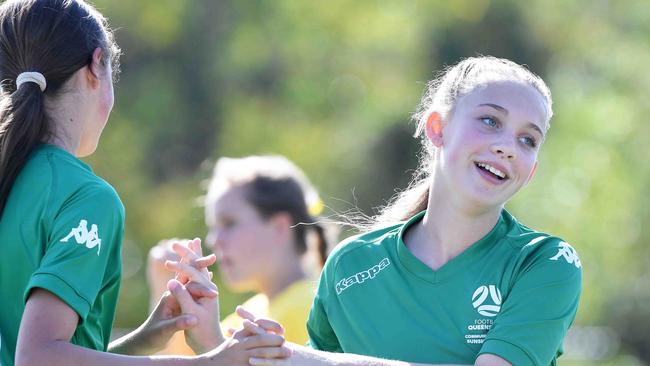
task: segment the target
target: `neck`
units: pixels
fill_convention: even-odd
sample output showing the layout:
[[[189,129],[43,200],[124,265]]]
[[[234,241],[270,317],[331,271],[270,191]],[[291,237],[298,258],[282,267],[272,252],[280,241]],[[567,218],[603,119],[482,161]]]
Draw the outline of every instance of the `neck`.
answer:
[[[273,298],[295,282],[306,278],[306,275],[300,263],[300,259],[298,258],[294,261],[286,261],[284,264],[282,260],[275,263],[283,263],[276,267],[272,276],[268,276],[260,281],[260,292],[267,296],[270,300]]]
[[[76,73],[67,84],[70,91],[61,93],[55,97],[45,97],[45,108],[50,121],[51,131],[51,135],[45,142],[52,144],[61,148],[78,157],[78,154],[81,144],[84,122],[89,114],[87,99],[83,93],[76,91],[77,80],[79,77]]]
[[[489,233],[499,220],[502,207],[477,208],[476,204],[454,200],[454,195],[434,178],[430,190],[427,210],[421,222],[408,231],[405,239],[407,246],[413,253],[417,257],[431,268],[436,270],[463,252],[476,242]]]

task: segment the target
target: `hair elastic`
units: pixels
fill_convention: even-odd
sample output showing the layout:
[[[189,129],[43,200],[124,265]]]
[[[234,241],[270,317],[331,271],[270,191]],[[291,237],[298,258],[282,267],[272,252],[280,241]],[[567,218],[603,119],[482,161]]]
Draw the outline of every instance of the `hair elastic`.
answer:
[[[33,82],[37,84],[40,88],[43,93],[46,88],[46,79],[41,73],[37,72],[23,72],[17,76],[16,81],[16,89],[20,88],[21,84],[28,82]]]

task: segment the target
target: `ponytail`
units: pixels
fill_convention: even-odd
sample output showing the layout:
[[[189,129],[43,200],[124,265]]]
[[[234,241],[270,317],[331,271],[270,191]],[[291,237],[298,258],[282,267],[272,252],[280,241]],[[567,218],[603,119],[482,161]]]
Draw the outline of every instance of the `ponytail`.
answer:
[[[37,84],[32,82],[28,82],[21,85],[13,94],[4,97],[0,106],[0,217],[1,217],[13,184],[32,151],[38,143],[46,138],[49,132],[47,126],[44,102],[44,95]]]
[[[118,69],[119,50],[103,16],[83,0],[39,0],[35,1],[7,1],[0,5],[0,81],[1,93],[0,110],[0,216],[4,210],[12,187],[18,175],[37,144],[49,141],[55,131],[46,113],[45,98],[57,98],[62,88],[75,72],[88,64],[96,47],[102,49],[102,65],[113,64],[113,71]]]
[[[326,261],[328,254],[328,247],[327,240],[325,234],[325,229],[318,223],[314,223],[312,227],[314,229],[316,236],[316,253],[318,257],[318,262],[321,268],[323,267]]]

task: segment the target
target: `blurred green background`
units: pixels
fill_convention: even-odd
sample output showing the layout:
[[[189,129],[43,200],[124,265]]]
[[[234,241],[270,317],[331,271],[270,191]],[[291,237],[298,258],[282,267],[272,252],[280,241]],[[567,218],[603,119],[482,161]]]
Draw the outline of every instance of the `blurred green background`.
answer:
[[[209,178],[212,163],[219,157],[267,153],[284,154],[301,166],[319,189],[327,206],[340,211],[356,205],[369,215],[408,182],[415,165],[418,142],[410,136],[415,126],[408,120],[433,72],[464,57],[483,54],[505,57],[528,65],[548,82],[554,95],[555,115],[547,142],[542,150],[537,178],[507,207],[527,225],[562,236],[579,251],[584,269],[584,290],[578,318],[566,342],[567,354],[559,360],[562,365],[650,365],[650,288],[649,225],[650,166],[647,162],[650,140],[650,72],[650,7],[647,1],[471,0],[437,1],[340,0],[320,1],[98,0],[94,3],[108,16],[123,50],[121,81],[116,85],[116,105],[98,150],[88,161],[118,189],[126,207],[127,221],[124,257],[124,279],[116,323],[118,328],[136,327],[147,315],[147,293],[144,266],[148,249],[163,237],[204,237],[205,231],[199,197],[204,193],[201,183]],[[223,315],[247,296],[231,294],[221,285]]]

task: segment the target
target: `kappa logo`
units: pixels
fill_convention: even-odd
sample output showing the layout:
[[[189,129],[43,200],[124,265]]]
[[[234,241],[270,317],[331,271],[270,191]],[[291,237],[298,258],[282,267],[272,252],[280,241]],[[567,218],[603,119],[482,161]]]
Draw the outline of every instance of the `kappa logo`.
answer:
[[[374,279],[380,271],[387,267],[390,263],[389,258],[384,258],[377,264],[367,270],[359,272],[354,275],[345,278],[339,281],[336,285],[336,290],[337,294],[340,294],[349,287],[356,284],[360,284],[364,282],[369,279]]]
[[[62,242],[66,242],[73,237],[78,245],[84,245],[88,248],[91,249],[98,246],[97,255],[101,254],[100,253],[101,245],[101,240],[98,234],[98,228],[96,224],[92,224],[89,232],[88,227],[88,221],[81,219],[78,227],[72,228],[69,234],[64,238],[59,241]]]
[[[483,285],[476,289],[476,290],[472,296],[472,304],[475,309],[477,309],[478,313],[484,316],[493,317],[497,315],[500,310],[502,299],[501,293],[495,285]],[[492,300],[488,303],[488,297]]]
[[[562,241],[558,244],[559,249],[557,254],[549,259],[555,261],[557,261],[561,257],[565,259],[569,264],[574,264],[577,268],[581,268],[581,263],[576,251],[567,243]]]

